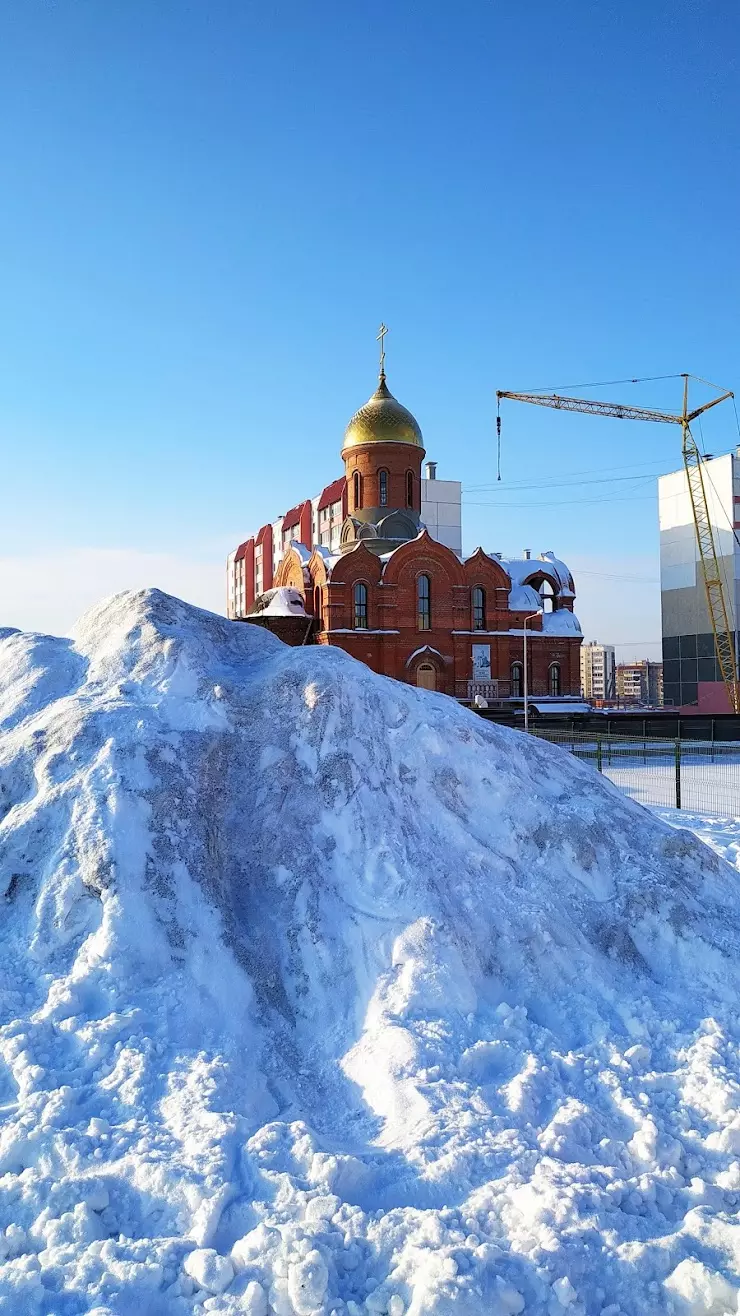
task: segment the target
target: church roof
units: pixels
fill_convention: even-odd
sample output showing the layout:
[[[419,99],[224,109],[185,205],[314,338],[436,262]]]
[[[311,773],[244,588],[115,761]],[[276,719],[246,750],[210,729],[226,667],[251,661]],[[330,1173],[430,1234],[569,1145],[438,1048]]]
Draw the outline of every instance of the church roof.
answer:
[[[412,445],[423,449],[423,436],[419,425],[414,416],[392,395],[387,387],[385,373],[381,371],[378,387],[369,400],[354,414],[346,429],[342,451],[370,443],[400,443]]]

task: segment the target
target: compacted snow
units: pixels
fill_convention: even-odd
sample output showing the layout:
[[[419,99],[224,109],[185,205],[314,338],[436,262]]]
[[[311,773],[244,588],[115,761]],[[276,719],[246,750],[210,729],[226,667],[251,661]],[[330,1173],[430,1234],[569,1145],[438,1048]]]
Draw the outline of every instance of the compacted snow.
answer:
[[[736,1312],[740,1280],[740,884],[736,870],[693,836],[653,817],[565,751],[486,723],[446,699],[380,678],[336,649],[287,648],[262,629],[222,620],[154,591],[116,596],[85,616],[72,641],[8,632],[0,643],[0,1312],[172,1316],[198,1311],[281,1316],[493,1316]]]

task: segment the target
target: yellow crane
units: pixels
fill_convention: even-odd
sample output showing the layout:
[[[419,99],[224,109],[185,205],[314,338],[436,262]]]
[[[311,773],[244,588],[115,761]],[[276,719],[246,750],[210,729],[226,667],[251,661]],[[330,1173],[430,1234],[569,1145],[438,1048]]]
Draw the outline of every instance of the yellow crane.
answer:
[[[683,374],[683,409],[679,414],[623,404],[576,398],[556,394],[497,391],[497,400],[507,399],[567,411],[617,418],[677,424],[682,426],[682,452],[690,496],[698,550],[718,664],[733,712],[740,713],[740,686],[738,682],[734,641],[709,512],[703,472],[703,460],[690,429],[690,423],[709,409],[735,396],[730,390],[689,411],[689,374]],[[496,425],[500,437],[500,411]]]

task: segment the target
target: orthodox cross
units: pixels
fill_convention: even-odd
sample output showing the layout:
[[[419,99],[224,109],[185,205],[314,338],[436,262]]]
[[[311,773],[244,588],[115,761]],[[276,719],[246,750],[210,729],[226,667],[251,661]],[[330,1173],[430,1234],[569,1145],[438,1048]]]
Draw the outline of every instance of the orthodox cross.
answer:
[[[376,340],[380,342],[380,375],[384,377],[385,373],[384,368],[385,355],[384,346],[384,339],[389,329],[382,322]]]

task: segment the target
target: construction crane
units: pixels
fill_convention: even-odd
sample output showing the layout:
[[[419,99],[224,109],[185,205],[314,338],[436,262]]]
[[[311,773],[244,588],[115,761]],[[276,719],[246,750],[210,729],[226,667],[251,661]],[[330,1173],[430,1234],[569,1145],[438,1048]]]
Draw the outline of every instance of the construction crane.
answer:
[[[678,424],[682,426],[682,453],[689,489],[698,550],[718,664],[733,712],[740,713],[740,685],[738,681],[734,641],[709,512],[703,472],[703,460],[690,429],[690,423],[709,409],[735,396],[730,390],[689,411],[689,375],[684,373],[683,406],[680,414],[617,403],[575,398],[556,394],[497,391],[499,410],[497,417],[497,433],[501,433],[500,400],[506,399],[562,410],[622,419]]]

